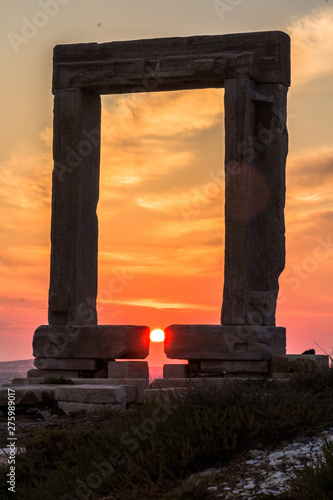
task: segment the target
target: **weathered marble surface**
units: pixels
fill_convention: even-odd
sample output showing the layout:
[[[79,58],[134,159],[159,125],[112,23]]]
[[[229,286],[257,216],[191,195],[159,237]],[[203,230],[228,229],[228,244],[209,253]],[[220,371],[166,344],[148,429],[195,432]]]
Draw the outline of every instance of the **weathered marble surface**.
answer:
[[[102,94],[118,93],[164,91],[202,88],[223,87],[225,79],[232,78],[246,67],[254,79],[265,82],[276,82],[290,85],[290,40],[288,34],[278,31],[220,35],[166,38],[104,43],[100,44],[94,43],[66,45],[57,45],[54,50],[54,62],[53,85],[54,90],[74,87],[91,89]]]
[[[165,329],[165,352],[168,358],[178,359],[199,360],[269,360],[271,353],[284,354],[286,347],[285,328],[279,327],[236,326],[212,325],[171,325]]]
[[[285,229],[284,218],[285,196],[285,170],[288,147],[288,136],[286,126],[286,107],[287,87],[279,84],[258,84],[244,75],[226,82],[225,91],[225,246],[224,285],[221,324],[226,325],[240,325],[275,326],[275,313],[279,287],[278,278],[285,266]]]
[[[149,328],[145,326],[117,325],[70,325],[64,326],[58,325],[40,326],[35,332],[33,340],[33,354],[35,357],[70,358],[105,359],[109,360],[122,359],[143,359],[148,356],[150,340],[149,336],[150,332]]]

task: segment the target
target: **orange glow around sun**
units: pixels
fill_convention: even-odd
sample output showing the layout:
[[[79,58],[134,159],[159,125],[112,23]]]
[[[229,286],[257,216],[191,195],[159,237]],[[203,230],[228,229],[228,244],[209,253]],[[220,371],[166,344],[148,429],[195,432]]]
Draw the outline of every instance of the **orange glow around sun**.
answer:
[[[165,336],[165,334],[163,330],[159,329],[153,329],[150,334],[150,338],[152,342],[164,342]]]

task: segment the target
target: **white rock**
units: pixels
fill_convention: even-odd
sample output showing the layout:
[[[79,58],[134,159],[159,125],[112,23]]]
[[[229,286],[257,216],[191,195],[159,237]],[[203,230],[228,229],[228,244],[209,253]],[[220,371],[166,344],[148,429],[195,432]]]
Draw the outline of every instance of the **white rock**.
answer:
[[[285,455],[284,454],[283,452],[275,452],[273,453],[272,453],[268,455],[268,459],[269,461],[273,461],[277,459],[281,458]]]
[[[298,455],[300,453],[296,450],[288,450],[285,452],[285,456],[288,457],[293,457]]]

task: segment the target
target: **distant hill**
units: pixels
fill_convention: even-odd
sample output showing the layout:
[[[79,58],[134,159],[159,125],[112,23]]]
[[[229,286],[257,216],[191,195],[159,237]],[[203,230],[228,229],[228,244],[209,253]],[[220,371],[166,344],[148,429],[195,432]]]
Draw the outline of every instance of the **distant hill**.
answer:
[[[14,378],[22,377],[26,377],[28,370],[34,368],[33,359],[27,359],[29,360],[7,361],[0,362],[0,385],[4,383],[10,382]]]
[[[33,367],[33,359],[28,359],[28,360],[8,361],[6,361],[0,362],[0,371],[7,371],[18,370],[29,369]]]

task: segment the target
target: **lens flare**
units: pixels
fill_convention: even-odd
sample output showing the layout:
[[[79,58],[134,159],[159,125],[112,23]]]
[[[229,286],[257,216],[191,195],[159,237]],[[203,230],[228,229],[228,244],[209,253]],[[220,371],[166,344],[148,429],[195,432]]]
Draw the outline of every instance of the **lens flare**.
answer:
[[[153,329],[150,334],[150,338],[152,342],[163,342],[165,337],[164,331],[160,329]]]

